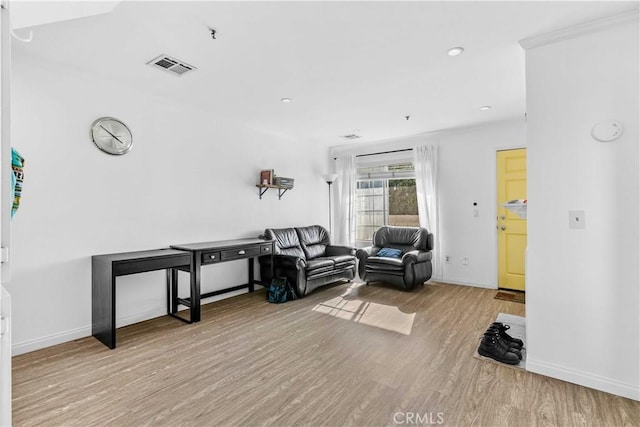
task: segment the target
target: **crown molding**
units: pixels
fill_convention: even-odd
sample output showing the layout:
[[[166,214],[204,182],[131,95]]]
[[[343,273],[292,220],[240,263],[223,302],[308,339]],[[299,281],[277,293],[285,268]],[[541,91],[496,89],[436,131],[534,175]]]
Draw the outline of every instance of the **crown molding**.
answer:
[[[639,17],[639,10],[635,9],[629,11],[565,28],[547,33],[526,38],[519,41],[519,44],[526,50],[558,42],[564,40],[577,37],[586,34],[600,31],[626,23],[637,22]]]

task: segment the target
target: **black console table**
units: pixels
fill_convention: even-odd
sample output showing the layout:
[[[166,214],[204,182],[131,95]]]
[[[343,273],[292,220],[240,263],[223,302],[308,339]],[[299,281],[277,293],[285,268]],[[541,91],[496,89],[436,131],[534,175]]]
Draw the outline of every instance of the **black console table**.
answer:
[[[190,252],[190,264],[176,266],[171,269],[171,278],[168,282],[170,298],[169,315],[189,323],[201,321],[201,299],[246,288],[253,293],[255,284],[263,284],[254,278],[254,258],[261,256],[273,256],[274,242],[267,240],[250,238],[244,239],[172,245],[173,249]],[[248,283],[241,285],[202,294],[200,285],[201,277],[201,266],[240,259],[248,259]],[[190,272],[190,298],[178,298],[178,270]],[[188,321],[176,315],[179,304],[190,308],[190,317]]]
[[[111,349],[116,348],[116,277],[126,275],[165,269],[184,268],[189,269],[191,262],[191,254],[183,251],[171,249],[153,250],[100,255],[92,256],[92,335]],[[167,273],[168,287],[174,286],[171,282],[174,278]]]

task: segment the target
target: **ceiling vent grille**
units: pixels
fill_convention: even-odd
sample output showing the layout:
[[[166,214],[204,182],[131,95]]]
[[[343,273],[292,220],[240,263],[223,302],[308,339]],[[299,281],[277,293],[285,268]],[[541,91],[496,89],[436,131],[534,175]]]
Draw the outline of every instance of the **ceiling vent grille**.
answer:
[[[361,136],[354,133],[346,135],[343,136],[343,138],[351,140],[357,139],[362,137]]]
[[[156,58],[147,63],[147,64],[166,71],[172,74],[177,76],[181,76],[196,70],[197,68],[177,59],[171,57],[167,55],[161,55]]]

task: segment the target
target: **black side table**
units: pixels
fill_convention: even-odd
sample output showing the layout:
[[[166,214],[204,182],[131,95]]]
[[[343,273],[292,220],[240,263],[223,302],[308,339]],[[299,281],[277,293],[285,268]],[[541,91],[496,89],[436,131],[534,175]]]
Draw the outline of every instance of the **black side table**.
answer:
[[[173,277],[168,270],[180,267],[186,269],[191,269],[191,253],[173,249],[154,250],[98,255],[92,256],[92,335],[111,349],[116,348],[116,277],[126,275],[158,270],[167,270],[168,289],[171,285]],[[170,298],[167,294],[168,312]]]
[[[171,269],[171,307],[168,314],[189,323],[201,321],[201,299],[246,288],[253,293],[255,284],[263,284],[258,280],[254,279],[254,258],[261,256],[268,256],[273,257],[274,247],[274,241],[254,238],[172,245],[171,248],[191,253],[191,261],[189,269],[179,267]],[[248,259],[248,283],[224,289],[206,293],[201,295],[201,266],[240,259]],[[190,298],[179,298],[177,294],[178,286],[178,270],[190,271]],[[190,308],[190,319],[186,320],[176,316],[178,305],[183,305]]]

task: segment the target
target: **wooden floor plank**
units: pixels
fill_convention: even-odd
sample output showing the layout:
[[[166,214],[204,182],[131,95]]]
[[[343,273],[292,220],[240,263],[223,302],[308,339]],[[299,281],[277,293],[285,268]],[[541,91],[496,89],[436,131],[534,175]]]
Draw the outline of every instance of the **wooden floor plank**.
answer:
[[[493,299],[495,291],[469,287],[432,283],[409,293],[385,286],[344,283],[315,292],[306,298],[280,305],[266,303],[264,290],[204,305],[201,323],[187,325],[166,316],[118,329],[118,347],[111,351],[91,336],[13,358],[13,417],[15,426],[218,426],[358,426],[410,424],[408,417],[415,421],[443,421],[443,425],[519,426],[534,425],[640,425],[640,403],[549,378],[473,358],[479,337],[499,312],[524,315],[525,305]]]

